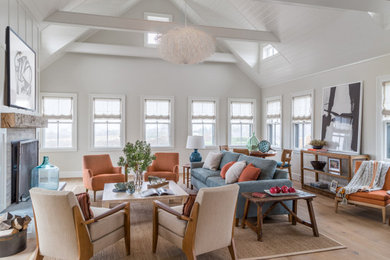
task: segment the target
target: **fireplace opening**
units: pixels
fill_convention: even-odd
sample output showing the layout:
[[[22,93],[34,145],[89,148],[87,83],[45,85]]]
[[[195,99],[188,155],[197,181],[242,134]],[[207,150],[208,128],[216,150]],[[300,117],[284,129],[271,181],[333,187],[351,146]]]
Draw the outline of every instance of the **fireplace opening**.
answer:
[[[26,201],[30,198],[29,194],[29,190],[31,186],[31,170],[38,165],[39,161],[39,141],[35,139],[33,140],[23,140],[15,141],[11,142],[11,165],[12,169],[11,182],[11,203],[18,203],[21,201]]]

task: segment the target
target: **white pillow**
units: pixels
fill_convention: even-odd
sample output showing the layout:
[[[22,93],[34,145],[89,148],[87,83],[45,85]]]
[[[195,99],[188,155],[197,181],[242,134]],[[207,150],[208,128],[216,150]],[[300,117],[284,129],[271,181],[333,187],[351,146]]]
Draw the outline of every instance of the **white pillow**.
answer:
[[[212,170],[217,170],[220,164],[223,154],[218,152],[209,152],[204,163],[203,168],[209,169]]]
[[[246,166],[246,161],[238,161],[231,166],[226,173],[225,182],[227,184],[236,183],[238,180],[242,172]]]

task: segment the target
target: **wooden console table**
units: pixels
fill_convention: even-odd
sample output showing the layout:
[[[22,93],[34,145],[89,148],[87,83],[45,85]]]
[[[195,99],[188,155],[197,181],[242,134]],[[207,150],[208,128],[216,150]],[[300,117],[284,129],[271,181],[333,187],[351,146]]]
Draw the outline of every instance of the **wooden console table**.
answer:
[[[369,160],[371,156],[367,155],[353,155],[340,153],[319,151],[305,150],[301,150],[301,156],[300,160],[301,168],[301,182],[302,188],[328,196],[334,198],[335,194],[329,190],[317,188],[306,184],[305,185],[304,180],[305,172],[310,172],[315,173],[315,181],[318,182],[319,180],[319,175],[325,175],[330,176],[334,178],[345,179],[349,181],[352,179],[353,173],[353,169],[354,161],[359,160]],[[344,160],[347,160],[348,170],[347,175],[341,175],[329,172],[324,171],[316,170],[310,167],[305,167],[304,162],[305,154],[312,155],[314,156],[314,160],[318,161],[318,156],[323,156],[328,158],[332,158]],[[328,164],[328,160],[326,163]]]

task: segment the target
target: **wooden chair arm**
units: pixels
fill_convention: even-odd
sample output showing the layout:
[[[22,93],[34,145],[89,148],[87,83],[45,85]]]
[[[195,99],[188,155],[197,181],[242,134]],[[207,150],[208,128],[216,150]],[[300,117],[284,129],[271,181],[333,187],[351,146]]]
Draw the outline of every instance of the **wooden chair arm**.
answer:
[[[129,208],[130,206],[128,202],[127,203],[123,203],[109,210],[102,214],[95,217],[94,218],[87,221],[84,221],[84,224],[88,225],[89,224],[94,223],[117,212],[118,212],[123,209],[125,209],[125,211],[129,211]]]
[[[88,169],[83,169],[83,174],[87,177],[88,176],[90,178],[94,177],[93,176],[92,170]]]
[[[182,220],[189,221],[192,219],[188,217],[184,215],[183,215],[170,207],[167,205],[161,202],[156,200],[155,202],[154,200],[154,207],[157,208],[161,209],[171,214],[176,216],[177,218]]]

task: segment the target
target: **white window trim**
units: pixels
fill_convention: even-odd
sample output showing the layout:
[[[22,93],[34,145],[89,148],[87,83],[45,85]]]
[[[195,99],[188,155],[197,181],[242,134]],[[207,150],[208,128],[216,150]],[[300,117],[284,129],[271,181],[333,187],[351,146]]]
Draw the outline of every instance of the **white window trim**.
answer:
[[[272,44],[268,43],[266,43],[261,45],[260,54],[260,60],[263,61],[268,61],[273,59],[279,56],[280,54],[279,50]],[[264,58],[263,59],[264,55],[263,57],[263,51],[264,47],[268,46],[266,45],[271,45],[277,52],[277,53],[271,56]]]
[[[207,149],[213,150],[217,148],[219,143],[219,134],[218,136],[219,128],[219,102],[218,98],[210,97],[188,97],[188,135],[191,136],[192,134],[192,102],[195,101],[210,101],[215,102],[216,112],[215,110],[216,115],[215,126],[215,144],[211,146],[206,146],[206,150]]]
[[[377,78],[376,101],[377,106],[376,107],[376,120],[377,128],[376,126],[377,132],[376,136],[377,148],[377,157],[379,157],[375,159],[390,162],[390,159],[386,158],[386,147],[385,128],[386,122],[389,122],[390,120],[383,121],[382,119],[383,117],[382,113],[383,93],[383,85],[381,85],[385,82],[390,82],[390,75],[386,75],[378,77]]]
[[[125,95],[112,94],[89,94],[89,138],[88,143],[89,151],[109,152],[112,151],[120,151],[124,148],[126,138],[125,134],[126,122],[126,113],[125,115],[126,107],[125,103],[126,99]],[[121,99],[121,125],[120,129],[121,133],[120,147],[116,148],[110,147],[94,147],[94,133],[93,112],[94,114],[93,107],[93,102],[94,98],[111,99]]]
[[[146,140],[145,135],[145,100],[149,99],[156,100],[169,100],[170,102],[170,113],[171,111],[170,118],[171,122],[170,123],[170,145],[168,146],[152,146],[150,147],[154,150],[171,150],[175,148],[175,134],[174,108],[175,110],[174,101],[174,96],[141,96],[141,100],[140,104],[141,106],[140,112],[141,110],[141,121],[140,125],[141,129],[141,138],[142,140]]]
[[[253,104],[253,131],[256,135],[257,131],[257,125],[256,121],[257,110],[256,99],[246,98],[228,98],[228,146],[232,148],[241,148],[245,147],[245,145],[241,146],[232,146],[231,143],[231,103],[234,102],[252,102]]]
[[[264,101],[265,106],[263,107],[263,111],[265,111],[264,118],[265,118],[264,123],[264,128],[263,126],[264,131],[266,137],[267,135],[267,140],[269,140],[268,134],[267,123],[267,112],[268,114],[267,107],[267,103],[273,101],[280,101],[280,132],[281,138],[280,143],[280,147],[278,146],[272,146],[273,149],[277,150],[281,150],[283,146],[283,99],[282,95],[278,95],[280,96],[267,97]]]
[[[172,22],[173,20],[173,15],[169,14],[158,13],[148,12],[144,12],[144,20],[146,20],[150,21],[146,18],[149,16],[155,16],[164,17],[169,19],[169,22]],[[157,32],[145,32],[144,35],[144,47],[151,47],[155,48],[159,45],[155,44],[149,44],[148,41],[148,33],[159,33]]]
[[[290,146],[293,151],[296,152],[300,151],[302,149],[296,148],[295,149],[294,140],[294,123],[292,118],[293,116],[293,98],[296,97],[307,95],[311,95],[311,105],[310,103],[311,109],[311,138],[314,139],[314,116],[315,112],[313,104],[314,104],[314,89],[309,89],[311,90],[302,91],[291,94],[291,99],[290,97],[291,105],[291,112],[290,123],[291,127]],[[304,149],[308,147],[309,146],[306,146],[302,148]]]
[[[41,92],[39,98],[40,110],[43,115],[43,113],[42,109],[43,109],[42,101],[43,97],[71,97],[73,101],[72,102],[72,147],[68,148],[47,148],[43,147],[43,130],[39,130],[40,147],[40,151],[43,152],[71,152],[78,151],[78,134],[77,121],[78,123],[77,116],[78,112],[77,107],[78,102],[76,93],[65,93]]]

